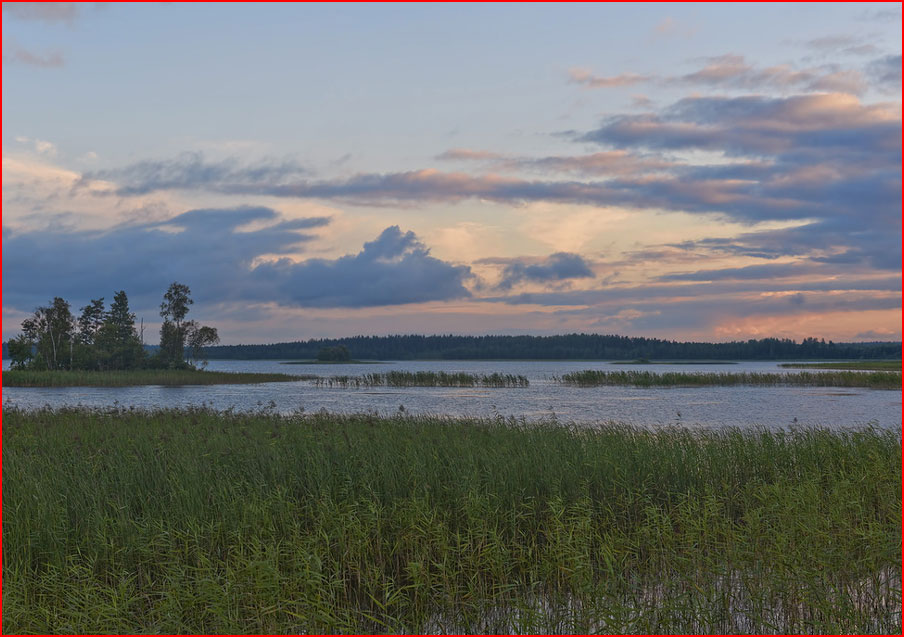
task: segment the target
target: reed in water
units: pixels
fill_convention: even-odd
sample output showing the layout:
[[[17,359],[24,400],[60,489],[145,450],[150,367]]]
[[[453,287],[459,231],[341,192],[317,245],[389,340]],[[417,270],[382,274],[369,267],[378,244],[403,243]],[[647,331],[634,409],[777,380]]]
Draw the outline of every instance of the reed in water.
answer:
[[[27,412],[6,408],[3,425],[3,625],[5,633],[385,633],[390,632],[901,633],[901,492],[900,431],[800,429],[790,431],[649,429],[612,424],[590,428],[496,420],[223,412],[200,409],[153,411],[63,409]]]

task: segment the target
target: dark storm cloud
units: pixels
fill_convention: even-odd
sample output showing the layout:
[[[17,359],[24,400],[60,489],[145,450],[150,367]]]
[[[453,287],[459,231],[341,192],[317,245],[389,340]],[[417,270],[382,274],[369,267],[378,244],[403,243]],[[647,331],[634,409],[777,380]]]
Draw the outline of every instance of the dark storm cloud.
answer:
[[[504,290],[511,289],[514,285],[524,282],[558,282],[581,278],[591,278],[595,275],[585,260],[580,255],[564,252],[558,252],[538,262],[532,262],[522,259],[509,259],[504,267],[498,288]]]
[[[3,285],[5,306],[27,311],[58,294],[78,304],[123,288],[128,292],[134,308],[153,310],[169,283],[177,279],[190,284],[199,303],[260,302],[313,307],[359,307],[411,303],[469,296],[461,283],[471,275],[468,267],[451,265],[433,257],[411,232],[402,233],[397,226],[389,227],[359,253],[334,260],[313,259],[300,262],[285,259],[257,264],[254,259],[265,254],[285,254],[314,239],[302,231],[327,225],[330,219],[319,217],[281,221],[277,212],[265,207],[193,210],[163,222],[121,226],[105,232],[52,230],[3,233]],[[252,222],[271,224],[259,229],[242,229]]]
[[[463,298],[471,295],[462,283],[472,276],[468,266],[455,266],[430,256],[429,251],[412,232],[402,232],[397,225],[385,229],[378,238],[365,244],[360,252],[333,260],[313,259],[298,263],[285,259],[260,265],[252,272],[254,279],[275,286],[281,304],[315,307],[371,307]]]
[[[157,222],[120,226],[104,232],[52,229],[6,234],[3,241],[3,278],[4,304],[28,311],[57,294],[81,302],[91,297],[108,296],[116,289],[126,289],[136,307],[153,308],[172,280],[191,281],[199,299],[225,299],[242,298],[250,294],[248,270],[253,259],[263,253],[283,253],[311,239],[302,230],[326,225],[330,220],[321,217],[284,221],[271,209],[258,206],[220,210],[193,210],[162,223]],[[249,232],[236,232],[237,228],[254,221],[276,222],[265,228]]]

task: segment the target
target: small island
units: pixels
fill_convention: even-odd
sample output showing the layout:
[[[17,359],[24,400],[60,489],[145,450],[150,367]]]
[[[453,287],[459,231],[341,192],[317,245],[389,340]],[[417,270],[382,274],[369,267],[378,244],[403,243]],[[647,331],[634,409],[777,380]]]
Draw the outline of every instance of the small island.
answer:
[[[76,320],[66,299],[56,296],[48,306],[37,308],[32,316],[23,321],[21,334],[9,341],[8,347],[11,360],[11,369],[2,373],[2,385],[11,387],[186,385],[240,384],[299,381],[312,377],[274,373],[237,373],[205,370],[206,361],[201,361],[205,347],[219,342],[217,329],[186,319],[192,301],[189,286],[174,282],[169,287],[160,306],[161,326],[159,347],[153,355],[149,355],[135,326],[135,314],[130,311],[127,293],[122,290],[116,292],[110,308],[106,308],[103,297],[93,300],[81,310],[81,314]]]
[[[344,345],[338,345],[336,346],[327,346],[323,347],[318,351],[316,359],[310,360],[283,361],[281,364],[289,365],[311,365],[334,364],[379,364],[385,361],[367,360],[358,360],[352,359],[349,349]]]

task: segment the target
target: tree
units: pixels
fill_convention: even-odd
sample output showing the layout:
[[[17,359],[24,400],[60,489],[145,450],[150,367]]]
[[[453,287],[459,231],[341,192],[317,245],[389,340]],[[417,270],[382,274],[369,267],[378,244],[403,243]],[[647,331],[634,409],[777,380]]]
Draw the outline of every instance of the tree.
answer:
[[[197,326],[194,321],[190,321],[192,328],[188,331],[187,340],[189,351],[189,359],[193,362],[200,359],[203,353],[203,348],[210,345],[214,345],[219,342],[219,337],[216,329],[208,326]],[[206,360],[204,364],[206,367]]]
[[[105,316],[104,297],[97,299],[92,299],[89,304],[79,309],[82,313],[78,320],[78,341],[83,344],[88,345],[93,345],[97,334],[104,322]]]
[[[11,360],[10,369],[26,369],[33,358],[34,342],[24,334],[20,334],[14,338],[10,339],[7,344],[9,355]]]
[[[26,343],[36,351],[31,366],[44,369],[72,369],[75,321],[68,302],[60,297],[55,297],[50,306],[37,308],[32,316],[21,323],[24,340],[20,340],[17,346],[23,354]]]
[[[348,361],[352,359],[348,348],[344,345],[338,345],[336,346],[332,346],[322,347],[317,354],[317,360],[324,361]]]
[[[81,314],[77,322],[78,329],[75,339],[76,343],[74,348],[73,367],[81,369],[101,369],[103,365],[99,348],[95,346],[106,316],[103,297],[96,299],[92,299],[89,304],[81,308]]]
[[[110,369],[132,369],[141,366],[145,356],[135,326],[135,315],[130,312],[126,292],[121,290],[114,295],[114,299],[109,312],[105,314],[104,322],[97,336],[97,345],[101,355]]]
[[[164,367],[180,367],[184,365],[184,354],[186,335],[184,320],[193,301],[190,297],[190,288],[186,285],[174,281],[169,287],[160,306],[160,316],[165,320],[161,326],[160,359]]]
[[[182,367],[188,364],[185,361],[186,345],[189,349],[189,358],[193,361],[201,356],[203,347],[220,342],[216,328],[198,325],[195,321],[185,320],[190,306],[193,302],[190,296],[190,288],[186,285],[174,281],[164,295],[164,300],[160,307],[160,314],[164,321],[161,327],[161,335],[159,361],[165,367]]]
[[[173,322],[177,328],[181,327],[182,322],[185,318],[193,301],[190,297],[190,290],[188,286],[174,281],[170,286],[164,296],[164,300],[161,306],[160,315],[166,321],[168,320]]]

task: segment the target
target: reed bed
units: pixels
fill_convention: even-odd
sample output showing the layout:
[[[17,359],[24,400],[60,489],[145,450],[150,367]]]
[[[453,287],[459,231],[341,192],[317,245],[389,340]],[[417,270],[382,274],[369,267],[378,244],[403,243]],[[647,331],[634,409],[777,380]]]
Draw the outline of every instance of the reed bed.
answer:
[[[392,387],[492,387],[497,388],[528,387],[530,382],[524,375],[494,373],[490,374],[477,374],[461,372],[423,371],[416,372],[404,371],[390,371],[383,373],[375,373],[356,376],[343,375],[317,378],[311,381],[317,386],[326,387],[358,388],[387,386]]]
[[[867,360],[861,361],[827,362],[805,363],[784,363],[779,366],[786,368],[811,369],[864,370],[880,371],[891,370],[902,371],[902,360],[885,360],[881,361]]]
[[[902,386],[902,373],[889,371],[867,372],[841,371],[835,372],[763,373],[744,372],[740,373],[703,373],[671,372],[661,373],[634,370],[616,371],[584,370],[552,378],[557,382],[584,387],[614,385],[629,385],[642,387],[744,385],[767,386],[857,387],[900,390]]]
[[[84,370],[59,370],[47,371],[13,370],[2,372],[2,385],[10,387],[53,387],[76,386],[103,386],[114,387],[148,385],[165,385],[169,386],[184,385],[246,384],[274,382],[290,382],[312,378],[311,375],[304,376],[275,373],[242,373],[196,370],[149,370],[88,371]]]
[[[154,412],[70,409],[25,412],[12,409],[3,414],[3,627],[5,633],[177,633],[630,632],[901,633],[901,431],[800,429],[776,433],[755,429],[694,432],[676,427],[657,431],[618,425],[579,429],[558,424],[409,417],[219,413],[202,409]]]

